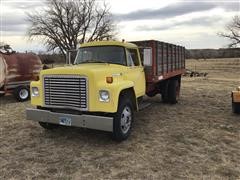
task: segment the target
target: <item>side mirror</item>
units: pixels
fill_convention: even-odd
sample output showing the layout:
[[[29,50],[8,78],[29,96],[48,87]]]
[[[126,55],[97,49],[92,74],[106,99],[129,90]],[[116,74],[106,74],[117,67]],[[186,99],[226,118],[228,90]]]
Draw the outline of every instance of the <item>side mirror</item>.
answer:
[[[66,64],[73,64],[75,60],[77,53],[77,49],[72,49],[67,51]]]

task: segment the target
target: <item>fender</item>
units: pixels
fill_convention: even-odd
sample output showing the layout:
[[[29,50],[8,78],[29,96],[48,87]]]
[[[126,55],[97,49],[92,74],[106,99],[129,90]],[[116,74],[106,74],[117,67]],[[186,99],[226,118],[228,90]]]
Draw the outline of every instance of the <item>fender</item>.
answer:
[[[101,90],[105,90],[109,91],[110,95],[110,101],[108,102],[99,102],[98,97],[95,98],[98,98],[94,100],[90,103],[92,104],[90,111],[98,111],[114,113],[117,112],[119,96],[121,92],[122,91],[126,89],[134,87],[134,83],[132,81],[124,80],[120,80],[116,82],[111,84],[106,84],[106,82],[103,86],[103,82],[98,82],[98,86],[96,89],[96,94],[98,94],[98,91]]]
[[[114,108],[115,112],[117,112],[118,106],[119,97],[121,92],[126,89],[132,88],[135,89],[132,87],[134,87],[134,83],[131,81],[122,81],[122,82],[118,84],[115,88],[115,91],[112,92],[115,92],[113,99],[115,107]],[[135,91],[134,89],[134,93],[135,94],[136,94]]]
[[[32,81],[30,84],[30,90],[31,100],[31,104],[37,106],[43,106],[44,95],[43,92],[43,87],[40,80],[38,81]],[[33,97],[32,94],[32,87],[37,87],[39,90],[39,96],[37,96]]]

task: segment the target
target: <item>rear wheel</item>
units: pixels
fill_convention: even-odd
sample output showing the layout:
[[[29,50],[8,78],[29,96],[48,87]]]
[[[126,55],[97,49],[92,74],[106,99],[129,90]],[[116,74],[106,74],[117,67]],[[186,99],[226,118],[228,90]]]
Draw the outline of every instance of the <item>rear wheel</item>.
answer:
[[[30,91],[28,87],[24,86],[20,86],[18,87],[14,90],[14,94],[17,100],[21,102],[24,101],[28,100],[30,97]]]
[[[169,102],[168,87],[169,82],[167,79],[162,86],[161,97],[163,103],[168,103]]]
[[[131,132],[133,119],[134,115],[133,110],[133,105],[129,97],[125,96],[122,96],[120,99],[119,105],[118,106],[118,110],[115,115],[114,117],[113,132],[113,139],[117,141],[122,141],[128,138]]]
[[[39,122],[39,125],[45,129],[50,130],[55,129],[60,126],[58,124],[54,124],[45,122]]]
[[[178,80],[176,79],[172,79],[174,80],[170,80],[168,87],[168,99],[169,103],[174,104],[178,102],[180,93],[180,84]]]

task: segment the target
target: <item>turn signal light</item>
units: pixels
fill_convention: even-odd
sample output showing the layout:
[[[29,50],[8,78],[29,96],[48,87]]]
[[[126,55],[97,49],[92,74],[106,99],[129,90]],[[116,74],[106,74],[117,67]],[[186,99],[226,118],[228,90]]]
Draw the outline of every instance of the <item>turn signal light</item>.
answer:
[[[113,83],[113,77],[106,77],[106,82],[109,83]]]

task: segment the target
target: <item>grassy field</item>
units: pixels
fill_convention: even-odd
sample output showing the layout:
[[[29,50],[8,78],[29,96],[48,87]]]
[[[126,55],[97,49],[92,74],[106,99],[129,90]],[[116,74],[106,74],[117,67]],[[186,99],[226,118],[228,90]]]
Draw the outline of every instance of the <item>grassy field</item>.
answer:
[[[214,59],[212,60],[187,60],[187,68],[201,72],[208,72],[208,77],[184,77],[182,81],[181,101],[176,105],[168,105],[160,103],[160,96],[146,99],[153,104],[148,108],[136,113],[135,123],[131,137],[126,141],[119,143],[112,141],[108,133],[78,128],[72,128],[62,127],[53,131],[47,131],[41,128],[37,123],[26,120],[25,111],[26,107],[31,107],[29,102],[22,103],[16,102],[12,96],[1,97],[0,122],[0,179],[114,179],[236,179],[240,179],[240,116],[234,115],[231,111],[231,101],[230,92],[240,85],[240,59]]]

